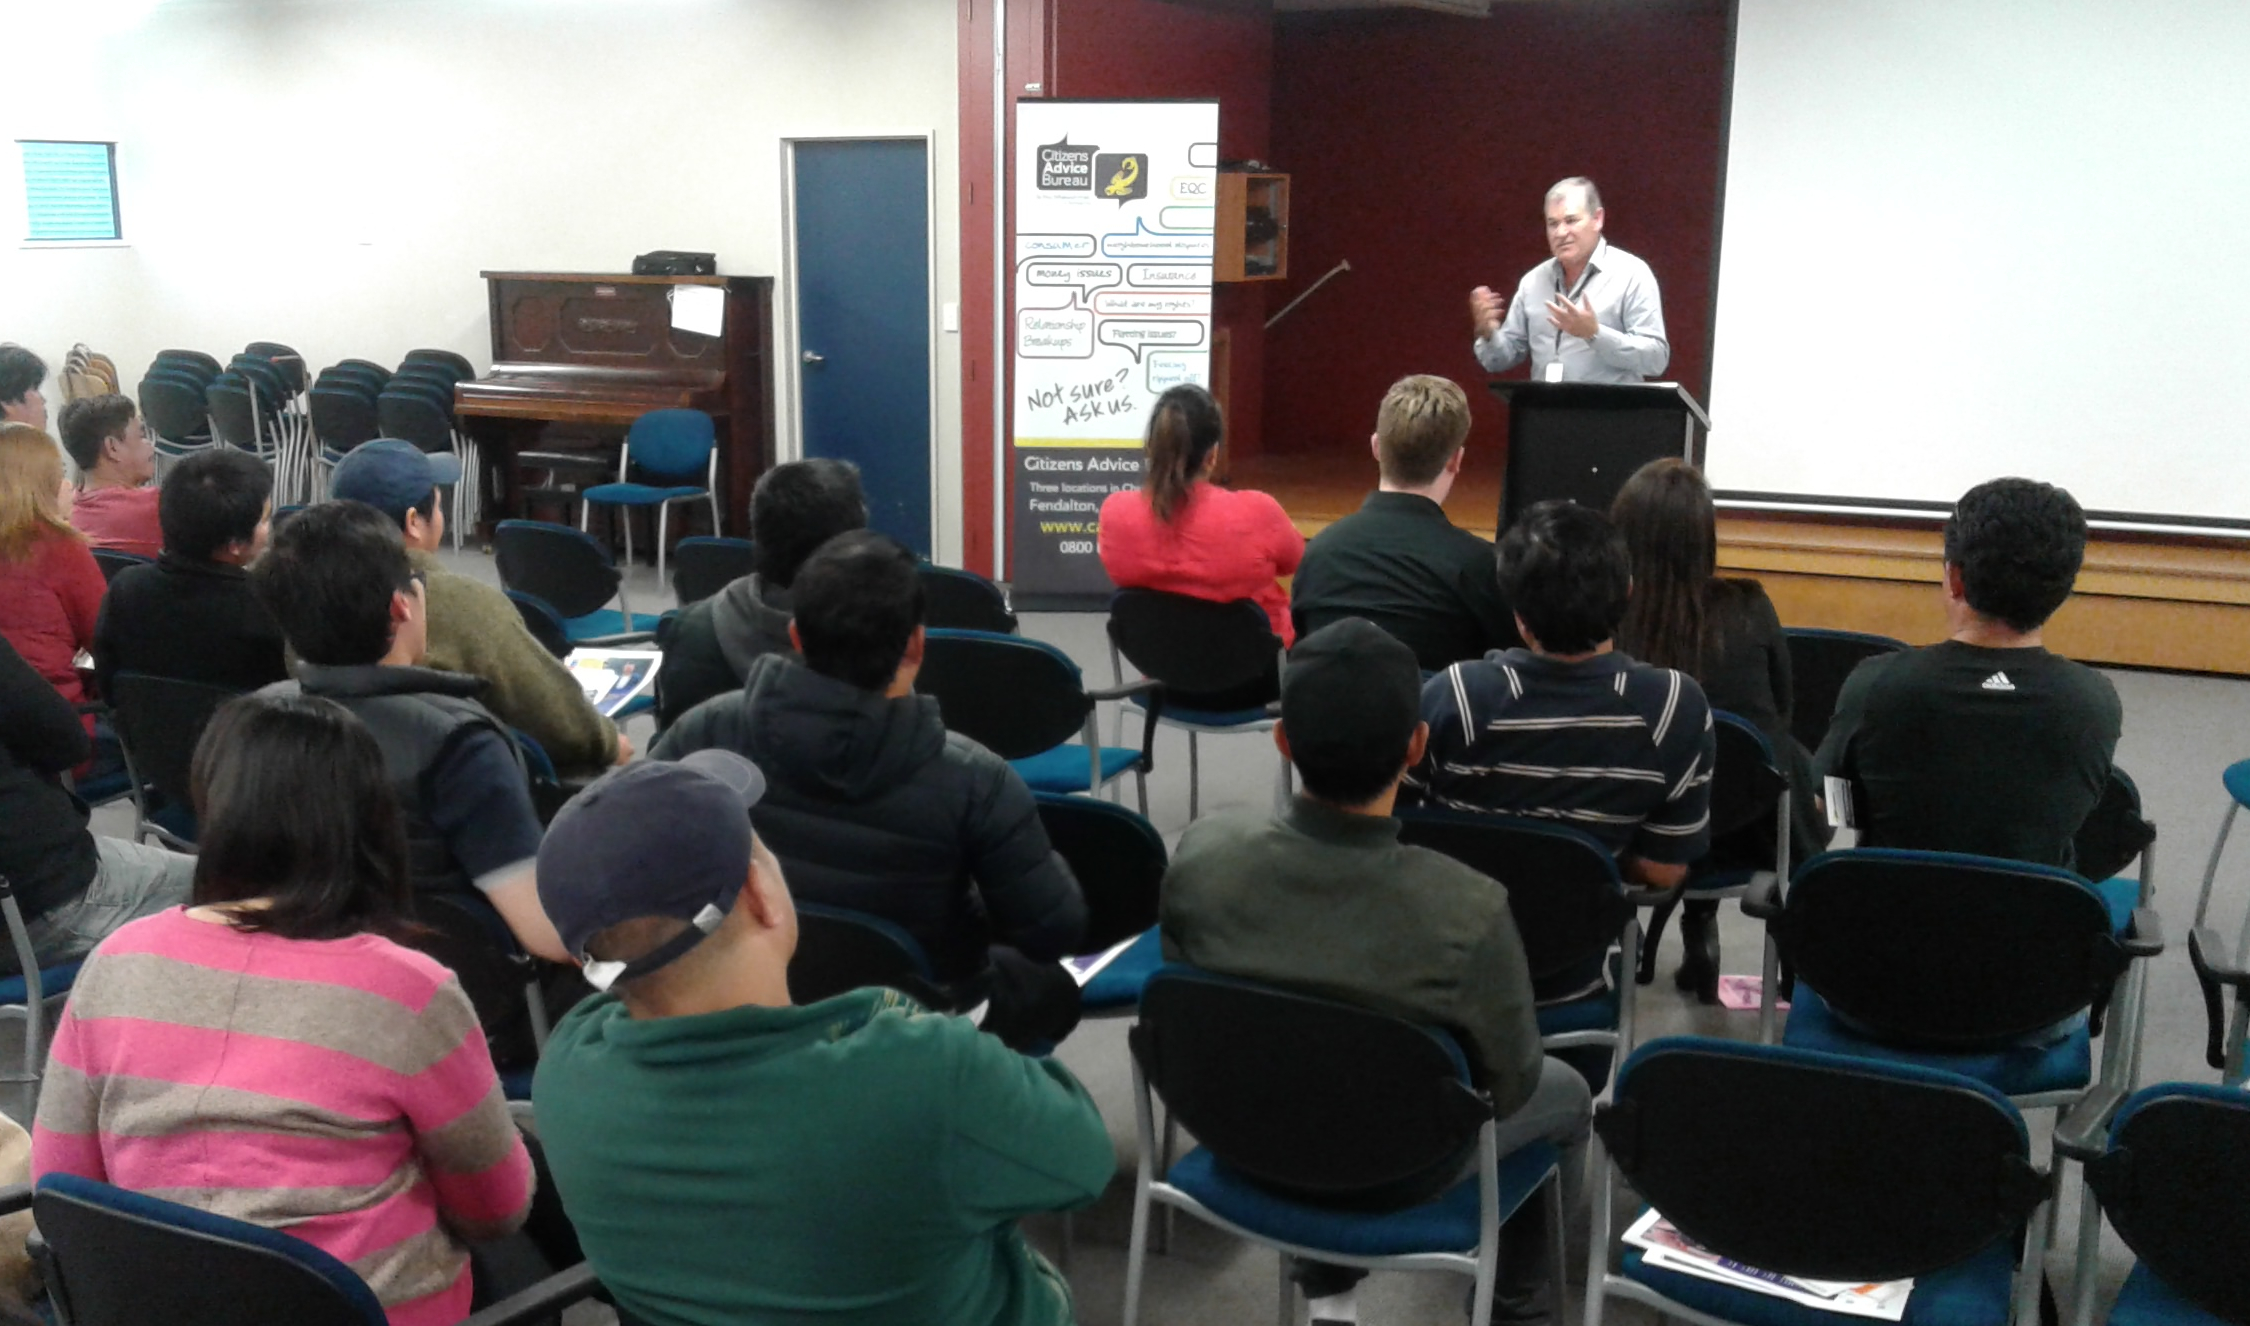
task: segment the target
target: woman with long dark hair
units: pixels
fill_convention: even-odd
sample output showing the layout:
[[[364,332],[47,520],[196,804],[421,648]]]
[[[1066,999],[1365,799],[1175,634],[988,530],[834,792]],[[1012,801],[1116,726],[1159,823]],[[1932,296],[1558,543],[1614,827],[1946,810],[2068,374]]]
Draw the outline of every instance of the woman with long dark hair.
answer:
[[[1285,646],[1294,640],[1287,595],[1277,578],[1294,573],[1303,555],[1304,540],[1274,498],[1260,491],[1223,489],[1210,481],[1224,435],[1218,403],[1204,387],[1186,383],[1163,392],[1152,413],[1145,438],[1141,489],[1109,495],[1100,513],[1099,550],[1105,570],[1119,588],[1148,588],[1222,602],[1249,598],[1261,606]]]
[[[191,786],[200,835],[192,904],[137,920],[112,933],[84,963],[57,1031],[34,1131],[34,1173],[69,1172],[284,1230],[352,1264],[377,1292],[395,1326],[458,1322],[471,1310],[467,1242],[501,1236],[521,1226],[533,1196],[531,1160],[509,1117],[476,1015],[449,970],[398,942],[414,936],[402,820],[374,739],[351,713],[325,698],[251,695],[228,702],[216,714],[194,753]]]
[[[1616,646],[1642,662],[1685,672],[1700,683],[1712,708],[1734,713],[1764,732],[1795,791],[1792,837],[1800,857],[1827,841],[1828,831],[1814,809],[1809,756],[1791,735],[1792,683],[1790,659],[1778,615],[1761,585],[1754,579],[1721,577],[1716,574],[1716,518],[1710,489],[1702,474],[1684,461],[1664,458],[1641,467],[1620,490],[1609,514],[1628,545],[1633,583],[1626,613],[1616,635]],[[1716,1002],[1719,955],[1715,900],[1683,902],[1681,926],[1686,953],[1676,981],[1708,1003]]]

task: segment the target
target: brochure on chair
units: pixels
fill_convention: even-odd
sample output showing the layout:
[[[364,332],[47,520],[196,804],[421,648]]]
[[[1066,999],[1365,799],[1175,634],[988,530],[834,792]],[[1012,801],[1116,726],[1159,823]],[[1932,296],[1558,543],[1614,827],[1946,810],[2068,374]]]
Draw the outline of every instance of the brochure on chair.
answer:
[[[1743,1290],[1773,1295],[1810,1308],[1893,1322],[1901,1321],[1915,1282],[1911,1280],[1857,1284],[1786,1277],[1747,1266],[1719,1256],[1686,1239],[1652,1208],[1625,1233],[1624,1242],[1643,1249],[1645,1265],[1702,1278]]]
[[[1083,987],[1127,949],[1140,939],[1140,935],[1134,935],[1097,954],[1067,957],[1062,960],[1062,965],[1072,974],[1079,985]]]
[[[590,704],[604,717],[614,717],[619,709],[645,692],[652,683],[662,656],[662,651],[651,649],[601,649],[581,648],[573,651],[565,661],[574,679],[579,682]]]

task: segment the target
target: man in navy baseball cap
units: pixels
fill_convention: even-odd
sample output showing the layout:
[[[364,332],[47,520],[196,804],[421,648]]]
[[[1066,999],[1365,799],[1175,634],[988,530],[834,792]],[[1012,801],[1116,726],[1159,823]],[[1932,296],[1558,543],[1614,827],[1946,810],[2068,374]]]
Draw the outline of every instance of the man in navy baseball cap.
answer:
[[[798,929],[781,868],[755,836],[746,811],[766,790],[761,770],[737,753],[709,748],[675,761],[640,761],[599,778],[557,815],[539,852],[539,894],[564,943],[604,992],[584,1000],[556,1025],[537,1067],[533,1097],[544,1155],[588,1260],[624,1315],[647,1321],[949,1322],[967,1326],[1068,1326],[1074,1319],[1067,1282],[1023,1240],[1019,1216],[1085,1207],[1098,1198],[1117,1169],[1107,1129],[1083,1087],[1055,1060],[1023,1057],[963,1017],[929,1012],[891,989],[865,988],[794,1007],[786,979]]]

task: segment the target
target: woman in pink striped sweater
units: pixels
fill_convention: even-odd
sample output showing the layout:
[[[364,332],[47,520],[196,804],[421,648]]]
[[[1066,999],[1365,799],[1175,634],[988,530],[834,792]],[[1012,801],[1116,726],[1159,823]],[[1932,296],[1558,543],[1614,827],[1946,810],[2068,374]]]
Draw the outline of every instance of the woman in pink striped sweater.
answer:
[[[534,1187],[529,1157],[509,1118],[475,1013],[449,970],[395,941],[411,931],[404,836],[377,745],[359,721],[334,702],[307,697],[242,697],[219,710],[195,754],[193,799],[202,829],[192,904],[124,925],[88,957],[57,1031],[34,1131],[34,1174],[68,1172],[292,1233],[350,1264],[382,1299],[393,1326],[436,1326],[466,1317],[472,1295],[465,1242],[503,1236],[523,1223]]]

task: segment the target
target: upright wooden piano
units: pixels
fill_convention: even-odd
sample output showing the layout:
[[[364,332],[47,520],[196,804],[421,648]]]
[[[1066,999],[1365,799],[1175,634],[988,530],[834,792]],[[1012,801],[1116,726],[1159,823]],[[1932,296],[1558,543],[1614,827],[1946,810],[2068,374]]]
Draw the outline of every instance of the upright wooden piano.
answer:
[[[653,409],[687,407],[709,412],[717,423],[724,534],[745,535],[750,492],[758,476],[775,461],[771,277],[618,275],[563,273],[488,272],[493,368],[490,375],[456,385],[455,412],[501,478],[503,514],[524,514],[523,472],[557,466],[573,455],[594,483],[614,478],[618,439],[635,418]],[[724,328],[716,338],[672,327],[671,289],[681,286],[718,286],[725,290]]]

